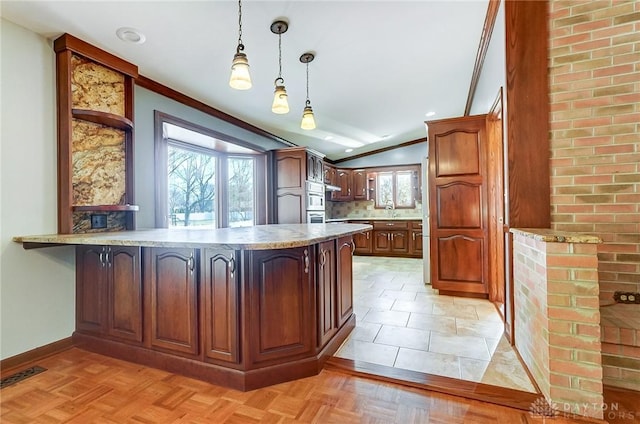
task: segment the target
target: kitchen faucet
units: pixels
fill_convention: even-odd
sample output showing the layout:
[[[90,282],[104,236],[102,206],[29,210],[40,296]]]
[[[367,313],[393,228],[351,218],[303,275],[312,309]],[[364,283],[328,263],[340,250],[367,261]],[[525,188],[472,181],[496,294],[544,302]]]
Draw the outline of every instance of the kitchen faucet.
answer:
[[[386,203],[385,208],[388,212],[389,217],[394,217],[396,216],[395,209],[395,205],[393,201],[392,200],[388,200]]]

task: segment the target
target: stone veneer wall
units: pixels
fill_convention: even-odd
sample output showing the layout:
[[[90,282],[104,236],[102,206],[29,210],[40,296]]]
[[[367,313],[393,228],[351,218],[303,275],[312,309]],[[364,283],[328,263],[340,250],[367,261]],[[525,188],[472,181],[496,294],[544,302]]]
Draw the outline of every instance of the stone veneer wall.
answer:
[[[549,18],[551,131],[551,215],[552,227],[559,230],[586,232],[597,235],[604,241],[598,251],[599,267],[600,297],[603,303],[611,303],[614,291],[640,292],[640,1],[609,0],[605,1],[551,1]],[[631,314],[636,318],[620,321],[630,328],[612,328],[603,322],[603,355],[605,383],[640,390],[640,339],[635,336],[640,328],[634,328],[628,323],[639,322],[640,305],[615,305],[623,307],[623,314]]]
[[[514,235],[514,305],[516,313],[515,322],[515,344],[524,361],[531,372],[545,397],[556,404],[559,411],[602,419],[602,375],[597,266],[597,244],[583,244],[563,242],[548,242],[513,229]]]

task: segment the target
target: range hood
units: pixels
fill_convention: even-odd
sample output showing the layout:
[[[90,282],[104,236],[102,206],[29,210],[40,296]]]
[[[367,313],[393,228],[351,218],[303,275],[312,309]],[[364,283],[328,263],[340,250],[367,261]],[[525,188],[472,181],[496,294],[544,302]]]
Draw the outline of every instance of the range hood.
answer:
[[[325,184],[325,191],[330,192],[332,192],[341,191],[341,187],[333,185],[327,184]]]

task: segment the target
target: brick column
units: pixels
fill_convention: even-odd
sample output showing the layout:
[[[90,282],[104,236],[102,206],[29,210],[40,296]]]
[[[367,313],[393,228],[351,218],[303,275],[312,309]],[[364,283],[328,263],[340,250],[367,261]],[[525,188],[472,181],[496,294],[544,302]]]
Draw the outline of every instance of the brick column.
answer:
[[[514,273],[515,337],[516,347],[546,398],[557,405],[558,411],[598,418],[603,418],[602,376],[597,246],[600,241],[597,237],[563,233],[543,229],[539,230],[514,230]]]

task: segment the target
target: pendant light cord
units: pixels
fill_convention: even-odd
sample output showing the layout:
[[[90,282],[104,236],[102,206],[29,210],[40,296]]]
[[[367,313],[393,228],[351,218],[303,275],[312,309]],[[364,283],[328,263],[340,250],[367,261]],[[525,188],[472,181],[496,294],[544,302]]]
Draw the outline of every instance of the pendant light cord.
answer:
[[[281,48],[281,33],[278,34],[279,40],[279,70],[278,79],[282,80],[282,67]]]
[[[306,104],[307,106],[310,104],[309,95],[309,62],[306,62]]]
[[[239,0],[238,3],[238,18],[239,34],[237,51],[239,52],[244,50],[244,46],[242,40],[242,7],[241,0]]]

